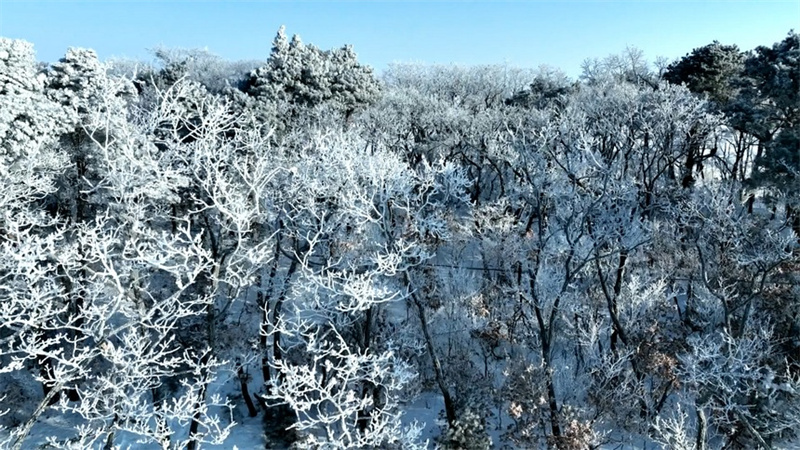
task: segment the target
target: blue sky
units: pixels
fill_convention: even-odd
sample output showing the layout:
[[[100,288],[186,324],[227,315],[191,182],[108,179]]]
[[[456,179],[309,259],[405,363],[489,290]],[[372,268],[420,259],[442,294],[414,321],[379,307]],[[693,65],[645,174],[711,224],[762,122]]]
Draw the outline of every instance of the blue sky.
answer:
[[[205,48],[228,59],[266,59],[273,36],[280,25],[286,25],[288,34],[299,34],[304,41],[325,49],[352,43],[361,61],[381,70],[392,61],[467,64],[508,63],[515,66],[534,67],[544,64],[560,68],[573,77],[579,75],[582,60],[617,53],[629,45],[642,49],[649,60],[661,55],[673,59],[714,40],[748,49],[782,40],[790,29],[800,30],[800,0],[768,1],[516,1],[512,2],[418,1],[391,2],[377,1],[163,1],[72,1],[0,0],[0,35],[34,42],[39,60],[54,61],[62,56],[68,46],[93,47],[102,58],[117,57],[151,59],[147,49],[157,46]]]

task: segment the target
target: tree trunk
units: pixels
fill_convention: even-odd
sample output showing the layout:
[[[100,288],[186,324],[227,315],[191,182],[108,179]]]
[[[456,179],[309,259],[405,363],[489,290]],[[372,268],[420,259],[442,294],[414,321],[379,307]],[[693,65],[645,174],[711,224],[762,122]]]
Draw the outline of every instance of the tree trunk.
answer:
[[[553,369],[551,363],[551,343],[548,331],[546,327],[539,306],[534,306],[535,312],[540,328],[541,351],[542,359],[544,364],[547,389],[549,411],[552,434],[555,438],[561,438],[561,433],[560,424],[557,401],[555,391],[553,376]]]
[[[216,311],[213,299],[207,306],[206,319],[206,328],[209,351],[202,357],[200,362],[201,366],[206,367],[210,361],[211,357],[215,354],[216,334]],[[200,412],[195,412],[190,425],[189,436],[189,441],[187,445],[187,450],[196,450],[198,443],[195,436],[199,430],[200,418]],[[195,404],[195,410],[199,409],[200,405],[205,399],[207,385],[205,383],[200,390],[197,401]],[[217,279],[219,268],[217,264],[214,275],[212,279]],[[211,290],[216,293],[216,286]]]
[[[267,390],[267,396],[271,391],[269,383],[271,377],[269,348],[268,343],[268,335],[270,330],[269,311],[269,305],[272,295],[280,259],[280,252],[281,234],[279,233],[276,240],[276,244],[273,256],[273,260],[269,275],[267,291],[257,293],[257,303],[259,307],[263,312],[260,325],[261,370],[264,383]]]
[[[103,450],[113,450],[114,448],[115,432],[113,428],[116,424],[118,420],[118,417],[115,413],[112,423],[112,429],[109,433],[107,437],[106,442],[103,448]]]
[[[621,339],[624,345],[628,345],[628,341],[626,333],[618,317],[618,308],[617,299],[621,291],[622,284],[622,280],[627,259],[627,250],[621,250],[616,272],[616,279],[613,287],[613,291],[609,292],[605,278],[600,265],[599,252],[595,251],[595,264],[602,291],[606,299],[607,307],[612,323],[612,331],[610,341],[611,352],[616,354],[617,338]]]
[[[237,375],[240,383],[241,391],[244,400],[250,417],[255,417],[258,413],[248,389],[247,380],[247,376],[242,365],[237,370]]]
[[[549,363],[546,366],[546,372],[549,409],[552,432],[553,436],[557,438],[561,437],[561,433],[559,420],[557,403],[554,386],[553,378],[552,374],[553,370]]]
[[[186,448],[188,450],[197,450],[198,446],[198,441],[196,437],[199,430],[200,418],[200,413],[196,411],[192,418],[189,431],[189,441]],[[205,384],[200,390],[198,397],[197,403],[193,406],[197,409],[200,403],[204,401],[206,390]],[[210,352],[201,359],[201,364],[204,365],[208,363],[210,359]]]
[[[372,306],[366,310],[363,328],[363,340],[362,351],[367,351],[371,344],[371,326],[374,306]],[[370,416],[369,412],[362,408],[358,412],[357,422],[359,431],[363,434],[366,430],[370,421]],[[373,400],[377,397],[376,392],[376,387],[371,383],[365,382],[362,386],[361,395],[362,399],[372,394]]]
[[[51,393],[54,389],[54,383],[47,381],[52,378],[53,370],[52,360],[48,357],[43,357],[37,360],[39,367],[40,374],[43,380],[42,383],[42,387],[45,398],[50,398],[48,406],[51,406],[60,401],[60,393],[57,391],[51,395]]]
[[[280,344],[281,336],[280,332],[276,329],[273,335],[273,357],[275,362],[282,361],[282,352]],[[285,299],[287,291],[285,284],[281,290],[281,294],[277,300],[275,306],[273,313],[273,323],[277,323],[280,318],[283,303]],[[297,268],[298,264],[297,260],[293,259],[289,267],[284,284],[289,282]],[[283,374],[279,372],[279,382],[283,382]]]
[[[435,351],[429,329],[423,305],[417,295],[412,290],[411,298],[417,310],[428,352],[433,364],[435,378],[442,394],[445,406],[445,410],[448,423],[451,427],[454,426],[457,419],[455,405],[445,381],[440,361]],[[408,274],[404,274],[406,284],[410,286],[410,281]]]
[[[698,425],[697,425],[696,448],[698,450],[706,450],[706,446],[707,422],[706,417],[704,411],[702,407],[696,408],[697,421]]]
[[[696,150],[692,143],[688,151],[684,169],[685,171],[683,175],[681,184],[684,189],[691,187],[694,183],[693,171],[696,164],[695,154]]]
[[[162,449],[170,448],[170,442],[169,429],[165,418],[163,414],[162,402],[163,398],[162,394],[160,390],[164,386],[160,386],[151,389],[152,401],[154,411],[158,413],[156,416],[156,430],[159,435],[166,436],[159,443]]]
[[[49,404],[51,404],[52,399],[60,392],[62,386],[60,385],[53,386],[40,403],[32,415],[24,425],[20,428],[18,433],[15,429],[16,436],[11,447],[14,450],[20,450],[25,439],[29,434],[32,428]]]

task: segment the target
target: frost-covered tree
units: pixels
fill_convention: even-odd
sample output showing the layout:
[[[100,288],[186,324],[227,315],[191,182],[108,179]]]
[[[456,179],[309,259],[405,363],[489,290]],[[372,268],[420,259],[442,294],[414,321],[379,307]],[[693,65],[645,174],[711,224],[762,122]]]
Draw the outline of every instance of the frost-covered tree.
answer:
[[[36,160],[46,161],[51,157],[53,140],[74,124],[74,120],[62,106],[48,99],[45,90],[45,74],[38,70],[32,45],[24,41],[1,38],[0,43],[0,100],[2,103],[2,114],[0,118],[0,148],[2,148],[3,176],[9,176],[11,170],[22,170]]]
[[[533,80],[527,88],[516,93],[505,101],[508,104],[523,107],[540,109],[544,109],[553,104],[563,104],[565,99],[577,86],[565,75],[558,70],[546,67],[542,67]]]
[[[214,94],[224,94],[230,89],[239,89],[243,87],[251,72],[262,65],[262,61],[241,61],[229,62],[205,49],[187,49],[159,47],[153,51],[156,61],[155,67],[144,67],[139,69],[138,79],[145,83],[152,82],[163,83],[162,87],[175,83],[179,78],[185,77],[202,85],[210,92]]]
[[[796,191],[798,170],[800,163],[797,156],[800,149],[800,110],[797,106],[800,98],[800,35],[791,31],[785,39],[770,46],[760,46],[746,59],[740,83],[740,94],[732,106],[733,122],[757,138],[759,142],[752,179],[758,185],[778,189],[788,194]],[[786,214],[793,220],[795,231],[800,231],[800,217],[797,213],[798,201],[792,197]]]
[[[303,43],[297,34],[290,40],[286,39],[285,28],[281,26],[274,40],[270,56],[266,65],[253,71],[244,91],[262,103],[272,104],[285,102],[305,109],[323,104],[330,104],[348,117],[356,110],[374,101],[380,90],[380,85],[373,75],[371,68],[358,63],[356,55],[351,46],[345,46],[339,49],[323,51],[312,45]]]
[[[46,371],[43,359],[30,361],[18,350],[33,336],[41,333],[41,325],[63,313],[62,292],[54,278],[58,261],[68,259],[61,245],[67,232],[60,221],[47,215],[41,208],[41,200],[57,190],[56,178],[68,168],[68,156],[57,147],[59,134],[67,130],[72,120],[67,110],[45,96],[44,75],[37,70],[32,45],[23,41],[0,38],[0,156],[0,176],[3,180],[3,191],[0,195],[0,249],[3,261],[0,271],[0,297],[2,308],[0,314],[0,356],[4,373],[20,374],[31,361]],[[11,420],[22,421],[28,418],[11,416]],[[40,350],[48,346],[47,342],[40,342]]]
[[[117,127],[126,122],[129,101],[133,99],[135,91],[129,80],[108,75],[108,66],[101,63],[93,50],[76,48],[70,48],[64,58],[50,67],[47,72],[47,96],[62,105],[72,118],[71,128],[61,135],[60,146],[69,154],[70,168],[59,181],[60,187],[59,192],[48,199],[50,209],[67,217],[77,223],[89,221],[93,218],[95,211],[104,200],[92,192],[94,186],[104,176],[102,160],[94,141],[107,141],[114,138]]]
[[[269,388],[270,397],[293,406],[299,417],[293,428],[305,431],[313,443],[322,438],[326,445],[337,448],[355,445],[388,445],[403,441],[405,446],[413,445],[412,436],[399,428],[396,419],[402,387],[413,378],[386,329],[400,327],[399,318],[389,318],[411,297],[410,270],[430,259],[429,242],[447,238],[447,224],[440,218],[434,203],[458,195],[463,182],[452,168],[434,166],[416,174],[386,149],[364,147],[364,142],[333,132],[312,138],[293,170],[296,182],[287,215],[297,228],[295,257],[298,261],[298,276],[279,315],[276,310],[273,338],[279,337],[284,348],[283,357],[272,362],[276,371]],[[333,383],[340,378],[350,383],[340,386]],[[303,404],[313,405],[311,410],[295,407]],[[376,379],[372,374],[387,372]],[[302,373],[308,374],[300,380],[295,379]]]
[[[53,70],[52,96],[63,101],[67,113],[72,113],[80,128],[63,130],[81,135],[80,147],[65,145],[68,151],[61,160],[66,170],[70,153],[91,155],[93,177],[83,177],[81,187],[62,185],[60,189],[90,190],[95,198],[93,214],[77,217],[67,209],[45,215],[39,210],[39,224],[24,223],[26,215],[18,214],[4,223],[3,314],[3,358],[9,359],[8,370],[19,371],[38,366],[40,370],[28,372],[45,386],[43,399],[27,399],[39,404],[7,438],[10,445],[19,449],[43,414],[56,410],[81,418],[71,445],[81,449],[103,440],[110,447],[120,435],[132,434],[144,441],[175,449],[224,439],[232,423],[221,423],[209,406],[226,402],[205,396],[220,360],[205,347],[179,342],[181,327],[213,306],[220,292],[204,286],[222,283],[236,286],[244,270],[259,263],[259,256],[251,251],[249,264],[243,264],[240,258],[220,273],[220,260],[207,249],[191,218],[170,218],[165,214],[194,174],[186,167],[186,153],[165,150],[186,145],[180,140],[168,141],[152,132],[165,122],[180,121],[167,93],[159,107],[129,121],[128,104],[118,94],[126,80],[105,77],[106,70],[90,52],[74,51]],[[59,185],[51,184],[9,200],[8,212],[30,208],[45,195],[58,194]],[[217,140],[226,121],[209,112],[196,141]],[[204,205],[224,210],[233,221],[242,220],[230,206],[231,196],[218,193],[209,197],[226,204]],[[169,379],[179,387],[166,398],[157,395]],[[199,164],[210,164],[198,144]],[[36,177],[31,177],[28,188],[36,187]],[[55,104],[42,95],[42,105]],[[52,136],[50,145],[55,148],[58,136]],[[31,165],[42,176],[49,172]],[[90,74],[75,67],[96,69]]]
[[[659,77],[654,68],[645,56],[642,50],[630,46],[618,54],[613,54],[603,58],[588,58],[582,64],[582,70],[581,79],[590,84],[602,81],[615,80],[638,85],[648,85],[655,88]]]
[[[584,77],[577,83],[550,69],[394,65],[379,84],[349,49],[323,51],[279,31],[270,60],[237,87],[231,67],[204,52],[161,50],[161,66],[113,70],[90,50],[72,49],[55,65],[37,66],[29,43],[0,39],[0,352],[0,446],[7,447],[114,448],[135,445],[196,450],[262,418],[268,445],[308,448],[424,448],[422,433],[444,448],[543,447],[574,449],[611,445],[706,449],[717,446],[792,447],[799,421],[797,236],[792,227],[791,158],[774,151],[791,140],[792,39],[752,52],[732,84],[725,81],[737,60],[726,48],[703,48],[667,69],[665,82],[637,50],[586,64]],[[442,421],[414,424],[416,401],[427,403]],[[757,178],[780,167],[787,171],[770,185]]]

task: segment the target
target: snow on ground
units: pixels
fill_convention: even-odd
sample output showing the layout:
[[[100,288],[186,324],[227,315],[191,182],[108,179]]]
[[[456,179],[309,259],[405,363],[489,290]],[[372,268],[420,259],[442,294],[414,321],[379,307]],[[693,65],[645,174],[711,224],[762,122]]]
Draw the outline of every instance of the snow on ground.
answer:
[[[223,444],[219,445],[204,445],[202,449],[215,450],[232,449],[235,447],[240,450],[261,449],[265,449],[264,427],[261,415],[252,418],[248,417],[244,418],[232,431]]]
[[[404,413],[400,420],[405,427],[416,421],[424,424],[420,439],[428,441],[428,448],[432,449],[436,448],[436,439],[445,425],[443,400],[438,392],[423,392],[414,400],[408,403],[403,409]],[[240,411],[234,414],[237,425],[222,445],[202,445],[201,449],[216,450],[231,450],[235,448],[241,450],[264,449],[266,444],[261,415],[252,418],[247,416],[246,411]],[[74,417],[68,417],[56,412],[49,412],[39,421],[23,447],[24,450],[53,449],[46,445],[48,435],[64,441],[74,435],[74,427],[78,420]],[[658,449],[654,443],[645,441],[630,442],[631,437],[612,432],[608,437],[610,443],[602,446],[603,450],[625,450]],[[160,450],[156,444],[145,445],[136,443],[136,437],[122,432],[115,441],[117,448],[137,450]],[[494,448],[501,448],[500,435],[505,427],[497,427],[496,414],[489,414],[487,428]],[[221,393],[226,391],[235,396],[236,383],[221,383],[216,386],[217,391]],[[100,450],[104,442],[100,442],[95,448]],[[503,425],[507,425],[509,418],[504,418]],[[511,449],[515,448],[507,444],[504,448]]]
[[[247,415],[247,411],[241,399],[238,381],[230,370],[221,370],[215,382],[209,386],[208,396],[218,394],[233,401],[237,400],[233,414],[233,419],[237,424],[223,444],[217,445],[202,445],[201,449],[218,450],[237,448],[241,450],[250,449],[265,449],[265,441],[261,414],[252,418]],[[75,436],[75,426],[83,421],[76,415],[64,414],[57,411],[49,410],[44,413],[40,419],[34,426],[24,443],[23,450],[36,450],[54,447],[47,446],[48,437],[54,437],[59,441],[63,442]],[[124,432],[119,432],[115,438],[114,444],[117,448],[137,450],[159,450],[160,446],[154,443],[144,444],[137,442],[138,436]],[[224,408],[213,408],[212,413],[217,414],[224,424],[228,424],[231,414]],[[106,442],[102,440],[93,447],[100,450]],[[183,429],[187,433],[189,426],[181,427],[176,424],[175,430]]]
[[[405,426],[411,425],[415,421],[424,425],[420,439],[427,440],[429,448],[434,448],[435,439],[439,436],[445,420],[442,418],[444,414],[444,403],[440,394],[433,392],[423,392],[418,397],[403,408],[404,413],[401,418],[401,422]]]

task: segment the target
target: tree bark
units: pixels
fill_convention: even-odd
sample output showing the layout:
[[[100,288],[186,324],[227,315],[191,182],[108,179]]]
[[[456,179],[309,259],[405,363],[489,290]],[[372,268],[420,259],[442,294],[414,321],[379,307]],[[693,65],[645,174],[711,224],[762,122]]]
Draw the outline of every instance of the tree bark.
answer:
[[[32,428],[46,408],[48,407],[52,400],[62,389],[62,385],[59,384],[52,387],[39,404],[32,415],[21,428],[17,434],[13,442],[12,447],[13,450],[20,450],[25,439],[29,434]]]
[[[255,417],[258,413],[248,389],[247,380],[247,376],[242,365],[237,370],[237,375],[240,383],[241,391],[244,400],[250,417]]]
[[[200,416],[199,412],[196,412],[193,416],[190,426],[189,433],[189,440],[186,449],[189,450],[197,450],[198,446],[198,441],[196,437],[199,430]],[[194,407],[196,407],[204,400],[206,392],[205,385],[200,390],[197,402]],[[205,364],[209,361],[210,354],[204,356],[201,360],[201,364]]]
[[[216,317],[213,303],[208,305],[207,318],[206,316],[207,324],[208,342],[211,350],[201,358],[200,364],[205,367],[209,362],[215,346],[215,325]],[[190,425],[189,436],[189,441],[187,445],[187,450],[196,450],[198,445],[198,441],[195,436],[199,430],[200,418],[200,412],[195,412]],[[197,401],[194,408],[198,409],[200,404],[204,401],[206,393],[206,385],[204,384],[200,390]]]
[[[453,427],[457,419],[455,405],[452,397],[445,381],[440,361],[435,351],[429,330],[424,308],[416,293],[411,292],[411,298],[417,310],[428,352],[433,364],[435,378],[443,397],[448,424]],[[407,273],[404,275],[407,286],[411,284]]]
[[[374,306],[372,306],[366,310],[363,328],[363,340],[362,351],[367,351],[371,344],[371,326]],[[357,417],[358,428],[361,433],[365,433],[370,421],[370,413],[363,408],[358,411],[358,419]],[[371,394],[374,401],[377,397],[376,392],[376,388],[372,383],[366,382],[362,385],[361,394],[362,399]]]
[[[269,317],[269,305],[272,295],[280,259],[280,253],[281,235],[279,231],[276,241],[276,245],[273,255],[272,267],[270,269],[268,286],[265,292],[259,292],[257,295],[257,301],[259,308],[263,311],[260,326],[261,368],[263,380],[267,390],[267,395],[271,394],[269,382],[271,378],[270,359],[270,355],[268,343],[268,337],[270,324]]]
[[[705,413],[702,407],[696,408],[697,422],[698,423],[697,428],[696,446],[697,450],[706,450],[706,446],[707,422]]]
[[[287,290],[285,286],[283,286],[279,298],[277,299],[273,313],[273,323],[277,323],[280,318],[283,303],[285,300]],[[273,358],[275,362],[282,360],[282,350],[280,345],[281,337],[280,332],[276,329],[273,335]],[[294,258],[290,264],[285,280],[286,284],[292,277],[297,268],[298,264],[297,260]],[[283,374],[279,372],[279,382],[283,382]]]
[[[551,334],[549,333],[540,309],[538,306],[534,305],[534,310],[540,329],[541,352],[542,358],[544,364],[547,390],[549,411],[552,433],[555,438],[561,437],[560,422],[553,378],[553,369],[551,363],[551,342],[550,338]]]

